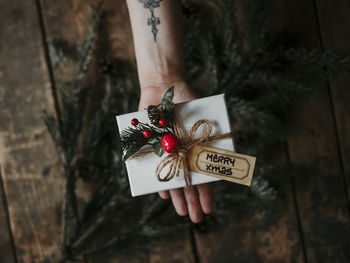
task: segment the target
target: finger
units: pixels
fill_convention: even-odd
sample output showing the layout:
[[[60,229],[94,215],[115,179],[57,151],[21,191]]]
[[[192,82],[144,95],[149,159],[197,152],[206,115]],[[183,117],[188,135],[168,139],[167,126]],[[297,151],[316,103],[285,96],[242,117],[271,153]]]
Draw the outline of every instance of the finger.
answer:
[[[195,187],[186,187],[185,189],[184,187],[184,192],[187,203],[189,214],[191,221],[195,223],[199,223],[202,220],[203,216],[201,208],[199,201],[198,195],[197,191]]]
[[[208,214],[212,212],[213,206],[212,196],[211,192],[211,188],[210,183],[204,183],[206,184],[201,184],[197,186],[197,190],[199,195],[199,199],[202,210],[205,214]]]
[[[159,194],[159,196],[163,199],[168,199],[169,197],[169,191],[161,191],[157,193]]]
[[[186,202],[182,188],[177,189],[169,190],[172,201],[172,202],[176,211],[180,216],[184,216],[188,214],[188,211]]]

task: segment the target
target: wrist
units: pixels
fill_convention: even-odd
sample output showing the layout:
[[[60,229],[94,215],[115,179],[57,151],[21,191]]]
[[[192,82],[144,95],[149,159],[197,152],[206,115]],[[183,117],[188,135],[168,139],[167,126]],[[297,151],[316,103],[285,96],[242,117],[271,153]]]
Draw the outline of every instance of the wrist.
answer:
[[[145,61],[141,62],[146,65],[141,66],[138,61],[138,70],[139,78],[141,89],[148,86],[156,86],[164,88],[170,87],[174,83],[178,83],[180,84],[185,83],[184,78],[183,68],[183,64],[176,61],[173,61],[169,58],[165,58],[153,57],[155,58]]]
[[[141,93],[151,88],[152,90],[156,89],[160,92],[166,91],[168,89],[172,86],[174,86],[178,89],[184,89],[184,88],[188,89],[189,87],[183,79],[182,77],[173,77],[175,76],[167,77],[161,76],[157,75],[159,76],[155,76],[152,78],[143,79],[142,83],[140,80]]]
[[[150,85],[144,86],[141,90],[141,94],[139,106],[139,110],[146,109],[150,105],[158,105],[162,100],[164,93],[170,88],[173,84],[175,88],[174,93],[173,103],[179,103],[191,100],[197,98],[197,96],[191,89],[183,80],[178,82],[158,83],[160,85]]]

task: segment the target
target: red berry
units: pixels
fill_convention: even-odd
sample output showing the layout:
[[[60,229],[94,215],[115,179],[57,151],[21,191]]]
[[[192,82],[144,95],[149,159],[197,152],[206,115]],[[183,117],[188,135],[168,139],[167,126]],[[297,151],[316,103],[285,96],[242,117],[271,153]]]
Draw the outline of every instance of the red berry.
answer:
[[[177,139],[175,135],[170,133],[165,135],[164,135],[161,141],[162,148],[163,148],[165,152],[169,153],[173,153],[178,145]]]
[[[167,124],[166,120],[163,118],[162,118],[159,120],[159,124],[161,127],[165,127]]]
[[[143,131],[143,135],[145,138],[149,138],[151,136],[151,132],[149,130],[145,130]]]
[[[138,119],[134,118],[131,120],[131,124],[134,126],[137,126],[139,122]]]

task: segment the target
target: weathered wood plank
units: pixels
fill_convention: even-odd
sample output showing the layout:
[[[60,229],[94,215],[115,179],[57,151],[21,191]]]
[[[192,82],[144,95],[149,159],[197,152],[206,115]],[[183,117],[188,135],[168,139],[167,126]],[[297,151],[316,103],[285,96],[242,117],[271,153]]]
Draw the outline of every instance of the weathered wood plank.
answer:
[[[0,223],[1,221],[0,228],[0,262],[3,263],[12,263],[16,262],[16,257],[14,249],[14,244],[12,243],[11,236],[9,225],[8,217],[7,213],[8,213],[6,206],[6,202],[3,190],[2,183],[1,181],[0,183]],[[0,141],[0,143],[0,164],[1,162],[1,151],[2,145]],[[1,166],[0,169],[0,180],[2,180],[1,177]]]
[[[106,12],[98,38],[97,48],[91,72],[89,74],[89,80],[90,84],[96,82],[96,87],[98,86],[97,81],[99,74],[97,62],[101,59],[109,58],[117,58],[127,60],[131,60],[135,59],[131,28],[125,0],[119,0],[117,1],[104,1],[103,8]],[[82,42],[87,32],[88,14],[89,4],[96,4],[100,1],[94,1],[90,2],[82,1],[61,1],[57,2],[47,1],[41,1],[48,43],[52,43],[53,39],[64,39],[71,47],[77,45],[78,41]],[[193,258],[190,242],[186,235],[186,237],[173,242],[170,246],[166,244],[161,244],[153,250],[148,253],[130,253],[126,252],[122,255],[112,256],[103,260],[107,262],[173,262],[176,260],[183,262],[194,262],[188,260]],[[76,65],[76,61],[71,61],[67,66],[67,68],[59,67],[54,68],[54,75],[57,89],[59,89],[61,83],[70,78],[69,73]],[[89,193],[85,193],[79,192],[80,197],[87,196],[83,199],[88,200]],[[102,258],[88,258],[92,262],[100,262]],[[50,58],[54,63],[54,57]],[[177,247],[176,251],[172,248]],[[48,45],[52,50],[52,46]]]
[[[6,194],[17,256],[19,262],[57,262],[60,257],[61,249],[61,221],[63,198],[63,183],[55,149],[42,118],[42,110],[52,107],[50,83],[44,58],[40,28],[36,6],[34,1],[27,1],[16,0],[12,1],[0,1],[0,36],[0,67],[1,71],[0,84],[0,99],[1,103],[0,120],[1,159],[2,177]]]
[[[284,192],[287,198],[285,202],[285,209],[280,213],[278,221],[261,220],[259,216],[238,220],[233,218],[233,223],[226,227],[216,230],[210,233],[197,233],[196,236],[200,261],[204,263],[219,262],[303,262],[303,255],[298,233],[297,224],[295,216],[291,189],[287,182]]]
[[[350,21],[349,17],[350,11],[350,2],[344,1],[340,3],[338,2],[327,0],[319,0],[315,1],[322,43],[322,47],[326,50],[330,49],[335,50],[349,54],[350,50]],[[349,205],[350,195],[350,163],[347,161],[350,160],[350,91],[349,87],[350,79],[350,74],[339,76],[333,75],[330,76],[330,88],[333,104],[333,108],[335,115],[339,145],[341,152],[341,157],[344,173]]]
[[[46,36],[45,42],[47,43],[49,52],[49,61],[52,71],[55,84],[56,92],[60,93],[65,82],[69,81],[73,81],[77,79],[77,73],[78,63],[76,56],[71,54],[77,49],[78,45],[83,43],[86,36],[89,32],[89,21],[92,17],[90,5],[96,7],[99,1],[40,1],[40,8],[42,13],[43,25],[45,30]],[[85,206],[91,197],[93,187],[78,179],[75,191],[80,212],[84,211]],[[62,52],[67,64],[63,65],[58,60],[58,53],[55,49],[55,42],[60,42],[63,49],[57,51]],[[96,82],[98,71],[96,71],[96,64],[92,63],[93,70],[88,73],[90,85]],[[85,256],[85,261],[91,262],[110,261],[110,257],[106,258],[89,258]],[[60,102],[58,97],[59,105]]]
[[[298,226],[298,219],[296,215],[292,187],[289,181],[281,181],[278,187],[284,196],[284,207],[275,221],[268,218],[263,219],[258,215],[243,219],[239,217],[232,219],[232,223],[228,226],[220,229],[213,233],[196,233],[196,237],[200,262],[299,262],[304,262],[304,257],[302,244]],[[283,5],[278,1],[271,1],[270,11],[268,15],[269,24],[274,25]],[[277,162],[286,163],[287,157],[287,153],[282,146]],[[271,34],[278,34],[280,29],[276,31],[272,26]]]
[[[151,250],[149,254],[150,260],[151,263],[161,263],[165,262],[174,263],[178,262],[189,263],[195,262],[195,257],[192,250],[191,239],[190,235],[192,234],[188,231],[184,231],[184,232],[180,234],[174,239],[170,239],[170,240],[158,245]]]
[[[100,262],[107,263],[149,263],[149,261],[148,254],[140,251],[126,250],[125,250],[121,252],[119,251],[114,254],[113,254],[106,256],[97,255],[95,256],[89,256],[89,258],[83,263],[102,263]]]
[[[346,262],[350,260],[348,251],[349,243],[349,217],[346,198],[338,153],[334,123],[327,86],[323,85],[311,101],[303,104],[292,117],[292,135],[288,141],[290,158],[293,163],[310,166],[319,171],[315,174],[308,174],[295,178],[295,188],[306,252],[308,262]],[[283,1],[285,8],[280,17],[282,21],[278,24],[284,27],[286,31],[300,41],[300,44],[320,48],[319,37],[317,27],[317,22],[315,18],[313,1]]]

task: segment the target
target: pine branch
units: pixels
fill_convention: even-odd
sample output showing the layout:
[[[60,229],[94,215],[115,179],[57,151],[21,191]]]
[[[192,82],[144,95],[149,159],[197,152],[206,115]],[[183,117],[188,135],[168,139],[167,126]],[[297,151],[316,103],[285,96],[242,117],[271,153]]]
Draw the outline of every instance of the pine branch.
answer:
[[[95,40],[97,31],[103,11],[101,9],[102,1],[96,9],[94,6],[89,6],[89,16],[88,20],[89,28],[88,34],[86,35],[83,43],[78,45],[78,80],[82,80],[85,76],[88,71],[89,71],[93,53],[95,49],[95,45],[96,41]]]
[[[279,48],[277,56],[290,62],[292,66],[298,67],[302,67],[303,70],[310,71],[324,70],[326,66],[327,69],[334,73],[344,73],[350,71],[350,56],[346,54],[342,54],[331,51],[322,51],[318,49],[309,49],[302,47],[299,48],[288,48],[290,49]]]
[[[255,0],[253,1],[246,1],[242,2],[243,8],[243,19],[242,26],[244,29],[245,37],[249,46],[249,49],[254,50],[254,52],[261,53],[265,51],[269,46],[267,38],[267,13],[268,1],[262,0]]]
[[[143,123],[139,123],[139,124],[136,128],[129,127],[123,130],[120,136],[120,141],[123,152],[123,161],[127,160],[131,156],[141,149],[144,145],[153,145],[153,142],[160,141],[163,136],[170,132],[166,130],[147,124]],[[149,138],[145,138],[143,134],[144,130],[149,130],[151,135]]]

